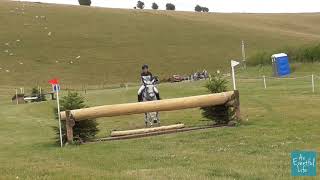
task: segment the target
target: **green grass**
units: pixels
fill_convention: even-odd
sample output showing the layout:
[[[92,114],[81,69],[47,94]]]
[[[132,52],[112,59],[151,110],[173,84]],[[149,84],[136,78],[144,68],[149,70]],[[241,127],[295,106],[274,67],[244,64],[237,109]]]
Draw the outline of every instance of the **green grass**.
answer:
[[[311,150],[320,151],[319,117],[320,99],[320,79],[316,79],[316,93],[311,93],[310,78],[293,80],[267,80],[268,88],[264,90],[262,80],[238,80],[238,87],[240,91],[241,110],[243,118],[243,122],[241,126],[233,128],[219,128],[183,133],[173,134],[137,139],[89,144],[78,146],[69,146],[61,149],[54,144],[54,133],[50,126],[58,125],[53,119],[52,109],[55,105],[54,101],[20,105],[11,105],[8,101],[2,101],[0,115],[1,119],[0,134],[0,179],[15,179],[18,175],[19,179],[244,179],[291,179],[290,172],[290,152],[294,150]],[[136,86],[128,89],[90,90],[85,96],[89,106],[130,102],[136,101]],[[100,131],[99,137],[107,136],[112,129],[130,129],[143,127],[143,115],[133,115],[129,116],[98,119]],[[203,81],[191,83],[161,84],[159,88],[163,98],[180,97],[207,93]],[[182,122],[189,126],[200,125],[208,123],[201,116],[199,109],[191,109],[180,111],[160,113],[163,124],[172,124],[178,122]],[[237,76],[242,77],[268,75],[270,68],[251,68],[246,72],[238,71]],[[312,67],[314,71],[319,71],[320,65],[314,64],[312,65],[301,65],[297,67],[293,76],[299,76],[313,73],[304,71]],[[319,172],[317,177],[305,179],[319,179]]]
[[[0,68],[0,85],[6,85],[23,86],[28,87],[47,84],[48,79],[55,77],[60,78],[64,86],[100,85],[105,84],[118,84],[126,82],[137,82],[141,64],[146,63],[150,64],[153,72],[163,79],[173,74],[189,74],[194,71],[206,69],[212,72],[218,69],[224,69],[229,66],[230,59],[241,59],[241,40],[245,40],[247,45],[247,55],[249,56],[259,51],[271,49],[278,49],[288,45],[295,46],[319,42],[320,20],[320,14],[236,14],[176,12],[142,10],[125,10],[101,8],[31,3],[11,2],[1,0],[0,5],[0,20],[2,24],[0,28]],[[49,32],[53,32],[51,36],[47,36]],[[45,19],[39,18],[45,15]],[[10,53],[4,53],[7,49]],[[81,59],[75,59],[79,55]],[[4,45],[9,42],[9,46]],[[5,72],[8,68],[9,72]]]

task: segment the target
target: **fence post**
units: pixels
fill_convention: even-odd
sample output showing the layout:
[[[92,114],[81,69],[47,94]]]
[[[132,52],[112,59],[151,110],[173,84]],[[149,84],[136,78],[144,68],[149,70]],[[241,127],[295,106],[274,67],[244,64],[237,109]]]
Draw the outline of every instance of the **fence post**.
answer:
[[[18,95],[18,91],[19,90],[15,89],[16,99],[16,104],[19,104]]]
[[[264,84],[264,88],[266,89],[267,88],[266,83],[266,79],[264,74],[263,78]]]
[[[315,92],[314,81],[314,75],[312,73],[312,92],[314,93]]]
[[[71,110],[67,110],[65,111],[66,117],[66,131],[67,139],[68,143],[72,143],[73,141],[73,126],[75,125],[75,121],[73,120],[72,115],[70,111]]]

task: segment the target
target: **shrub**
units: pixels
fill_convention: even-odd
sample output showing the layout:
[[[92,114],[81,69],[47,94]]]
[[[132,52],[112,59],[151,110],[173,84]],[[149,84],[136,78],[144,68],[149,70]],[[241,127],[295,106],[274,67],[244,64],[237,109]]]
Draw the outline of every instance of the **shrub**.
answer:
[[[171,3],[167,3],[166,6],[166,10],[175,10],[175,5]]]
[[[81,143],[93,139],[98,132],[98,127],[97,129],[98,123],[94,120],[96,119],[88,119],[80,121],[75,121],[75,126],[74,124],[73,130],[74,142],[77,143]],[[60,103],[60,109],[61,111],[77,109],[83,108],[87,107],[84,102],[84,98],[82,96],[75,92],[68,92],[68,95],[61,98]],[[67,143],[67,139],[65,121],[61,122],[63,144]],[[60,144],[59,127],[55,126],[53,128],[56,134],[56,142]],[[58,120],[57,112],[57,108],[54,108],[54,113],[57,120]]]
[[[80,5],[89,6],[91,5],[91,0],[78,0],[78,1]]]
[[[139,1],[137,3],[137,8],[142,9],[144,9],[145,4],[143,3],[145,2]]]
[[[152,3],[152,9],[156,10],[160,7],[155,3],[156,2]]]
[[[229,121],[234,120],[234,113],[235,115],[233,108],[223,105],[219,105],[215,106],[201,107],[203,117],[207,118],[214,121],[217,124],[228,124]],[[218,73],[211,75],[205,86],[209,92],[214,93],[218,93],[227,91],[227,85],[228,81]]]

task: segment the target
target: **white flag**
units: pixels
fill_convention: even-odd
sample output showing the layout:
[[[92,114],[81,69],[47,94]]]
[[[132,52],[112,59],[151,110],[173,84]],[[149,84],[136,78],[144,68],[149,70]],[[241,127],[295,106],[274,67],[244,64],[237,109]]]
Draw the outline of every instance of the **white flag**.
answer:
[[[231,66],[234,67],[240,64],[239,62],[232,60],[231,61]]]

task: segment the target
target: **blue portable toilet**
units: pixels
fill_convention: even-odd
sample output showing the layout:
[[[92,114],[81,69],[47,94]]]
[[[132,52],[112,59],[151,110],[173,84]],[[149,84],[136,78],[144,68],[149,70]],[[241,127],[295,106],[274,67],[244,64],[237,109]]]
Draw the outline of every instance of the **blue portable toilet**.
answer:
[[[272,62],[272,64],[274,76],[279,76],[277,77],[285,76],[290,74],[290,67],[288,55],[284,53],[278,53],[280,54],[275,54],[271,56]]]

